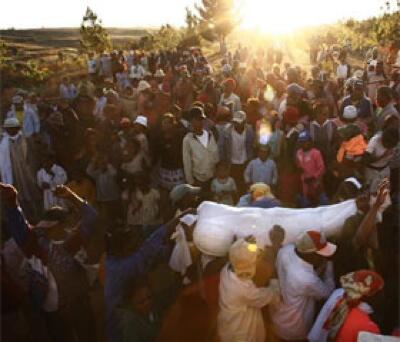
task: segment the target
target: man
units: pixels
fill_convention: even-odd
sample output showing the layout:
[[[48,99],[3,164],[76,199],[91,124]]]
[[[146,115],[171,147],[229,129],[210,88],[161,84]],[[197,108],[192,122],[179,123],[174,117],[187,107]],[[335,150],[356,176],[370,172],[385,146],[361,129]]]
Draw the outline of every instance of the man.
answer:
[[[48,326],[48,330],[52,341],[96,341],[93,316],[88,295],[88,286],[85,271],[74,258],[79,249],[88,242],[94,231],[97,218],[96,211],[68,188],[64,186],[56,187],[55,195],[69,202],[80,214],[80,220],[74,232],[66,238],[65,224],[68,214],[62,209],[56,206],[47,211],[41,221],[34,227],[29,225],[17,200],[18,194],[17,190],[11,185],[0,183],[0,188],[3,202],[6,207],[6,227],[9,233],[28,259],[29,268],[27,274],[31,292],[30,297],[41,310]],[[37,279],[47,285],[44,290]]]
[[[241,102],[239,96],[234,93],[234,91],[236,88],[236,81],[231,78],[227,78],[222,84],[223,90],[223,94],[222,92],[219,104],[220,105],[229,107],[232,113],[236,112],[241,110]]]
[[[124,293],[128,287],[133,281],[141,279],[149,272],[157,257],[165,253],[165,241],[168,241],[170,236],[175,230],[180,218],[193,211],[189,209],[170,221],[166,224],[161,226],[148,238],[139,247],[136,241],[132,241],[128,239],[127,232],[122,229],[116,229],[113,234],[109,236],[107,243],[107,253],[105,261],[105,279],[104,290],[106,314],[107,337],[109,342],[121,341],[122,334],[120,318],[116,314],[116,310],[123,300]]]
[[[29,158],[33,156],[28,153],[28,146],[27,141],[21,131],[21,125],[16,117],[12,117],[5,120],[3,127],[4,131],[0,136],[0,175],[2,182],[14,185],[19,190],[19,194],[18,198],[22,206],[31,217],[35,217],[39,214],[40,208],[39,203],[41,195],[36,183],[35,176],[32,167],[33,161]]]
[[[179,215],[186,210],[190,208],[196,208],[199,202],[199,195],[201,191],[201,188],[192,186],[189,184],[179,184],[174,187],[171,191],[169,195],[169,199],[170,199],[175,210],[174,217]]]
[[[256,273],[257,258],[258,252],[255,239],[252,237],[247,240],[240,239],[234,242],[230,248],[229,253],[229,263],[225,266],[221,272],[219,290],[219,301],[220,311],[218,317],[218,332],[222,342],[238,341],[255,342],[261,342],[265,341],[265,330],[261,308],[272,302],[279,300],[279,288],[276,281],[271,281],[269,287],[256,287],[252,279]]]
[[[400,115],[394,105],[393,98],[393,90],[389,87],[383,86],[378,89],[377,94],[377,104],[380,108],[380,110],[377,110],[375,121],[375,127],[377,131],[382,130],[386,118],[390,116],[394,116],[400,119]]]
[[[183,161],[186,180],[189,184],[200,186],[204,191],[209,191],[211,179],[214,175],[215,167],[219,160],[217,143],[215,138],[211,131],[204,130],[204,122],[206,117],[202,108],[198,107],[192,107],[190,111],[191,124],[193,132],[188,132],[183,141]]]
[[[139,62],[137,58],[136,57],[133,61],[133,63],[130,70],[130,75],[128,76],[132,79],[137,79],[141,80],[145,77],[146,71],[144,68]]]
[[[343,113],[344,108],[347,106],[352,105],[356,107],[358,112],[358,117],[367,122],[371,119],[373,113],[372,106],[370,99],[365,96],[364,91],[364,84],[362,80],[357,79],[353,82],[351,90],[351,94],[345,97],[344,98],[341,106],[340,113]]]
[[[233,114],[232,123],[223,131],[219,140],[220,150],[220,159],[229,162],[231,165],[231,174],[237,185],[239,194],[245,193],[245,185],[243,175],[248,161],[252,159],[253,153],[254,132],[251,126],[246,123],[246,113],[243,111],[238,111]]]
[[[271,307],[270,313],[277,335],[284,340],[305,340],[314,320],[316,301],[328,297],[334,289],[333,264],[328,259],[336,252],[336,245],[328,242],[323,234],[317,231],[310,230],[300,235],[297,239],[295,244],[288,244],[279,251],[276,264],[277,271],[280,284],[283,301],[279,304]]]
[[[22,131],[25,137],[28,138],[35,136],[40,132],[40,120],[37,111],[33,110],[31,106],[24,106],[24,101],[22,95],[17,95],[12,98],[13,105],[10,110],[7,114],[7,118],[17,118],[20,123],[21,123],[22,127]]]

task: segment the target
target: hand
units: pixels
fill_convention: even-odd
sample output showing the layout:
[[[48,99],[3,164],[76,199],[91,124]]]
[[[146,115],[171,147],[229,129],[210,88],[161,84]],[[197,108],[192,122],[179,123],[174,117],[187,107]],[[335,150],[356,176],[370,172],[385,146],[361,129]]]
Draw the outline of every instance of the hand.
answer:
[[[60,185],[55,188],[54,193],[55,196],[61,198],[69,198],[71,195],[72,191],[67,187],[63,185]]]
[[[179,219],[189,214],[196,215],[197,213],[197,209],[195,208],[189,208],[185,210],[178,216]]]
[[[389,192],[389,183],[388,179],[384,179],[380,184],[378,188],[376,200],[374,204],[375,209],[379,209],[384,203]]]
[[[0,187],[1,195],[2,199],[3,199],[7,206],[13,207],[17,206],[17,195],[18,193],[14,186],[10,185],[11,184],[0,183]]]
[[[249,243],[252,244],[256,244],[256,239],[253,235],[249,235],[245,237],[244,240]]]

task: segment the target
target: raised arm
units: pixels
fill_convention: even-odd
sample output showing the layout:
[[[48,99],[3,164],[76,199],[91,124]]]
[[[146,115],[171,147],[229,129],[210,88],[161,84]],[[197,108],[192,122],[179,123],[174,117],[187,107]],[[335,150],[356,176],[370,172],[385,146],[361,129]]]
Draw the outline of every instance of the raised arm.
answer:
[[[17,198],[18,191],[11,185],[0,183],[1,197],[6,209],[6,226],[9,233],[23,252],[25,256],[29,258],[34,255],[42,259],[45,259],[47,255],[47,251],[40,247],[37,241],[37,237],[36,235],[27,221],[22,210],[19,206]]]
[[[375,203],[371,207],[358,228],[353,240],[356,246],[364,247],[368,247],[368,242],[370,241],[370,237],[372,233],[376,228],[376,217],[380,207],[382,206],[389,192],[388,188],[389,184],[387,180],[384,180],[380,185],[378,190],[378,194]]]
[[[65,247],[71,255],[75,255],[82,245],[88,241],[91,237],[95,231],[98,215],[95,209],[87,202],[81,198],[70,189],[67,187],[62,185],[57,187],[55,191],[55,195],[68,201],[80,214],[80,220],[78,224],[78,230],[73,233],[65,242]]]

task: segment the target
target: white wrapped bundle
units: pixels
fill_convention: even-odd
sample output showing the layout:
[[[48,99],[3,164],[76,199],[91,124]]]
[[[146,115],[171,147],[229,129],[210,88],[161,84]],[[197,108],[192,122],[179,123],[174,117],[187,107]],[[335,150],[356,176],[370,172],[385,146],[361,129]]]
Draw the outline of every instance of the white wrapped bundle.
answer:
[[[269,230],[275,225],[280,225],[285,231],[285,237],[284,244],[293,243],[299,234],[307,230],[314,230],[323,231],[328,238],[339,233],[346,219],[357,213],[357,208],[355,200],[348,200],[342,203],[314,208],[300,209],[278,208],[265,209],[259,208],[237,208],[210,202],[203,202],[198,209],[198,220],[193,235],[194,243],[201,252],[213,256],[222,256],[226,255],[235,235],[239,238],[254,235],[257,240],[257,244],[261,247],[271,244],[269,237]]]

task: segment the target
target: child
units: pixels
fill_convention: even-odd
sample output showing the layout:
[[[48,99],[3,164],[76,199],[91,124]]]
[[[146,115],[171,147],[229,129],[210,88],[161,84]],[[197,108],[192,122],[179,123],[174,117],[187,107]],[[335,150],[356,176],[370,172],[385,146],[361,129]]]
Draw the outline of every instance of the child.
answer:
[[[97,156],[90,162],[86,170],[88,175],[95,181],[96,187],[96,198],[100,211],[101,217],[109,222],[113,219],[119,217],[120,207],[120,190],[117,181],[117,170],[110,164],[108,159],[104,156]]]
[[[55,160],[53,155],[49,155],[45,160],[41,169],[37,173],[37,182],[39,187],[43,190],[44,208],[46,211],[54,206],[61,206],[65,207],[63,200],[55,196],[53,192],[58,185],[62,185],[66,183],[67,179],[67,175],[64,169],[60,165],[55,164]]]
[[[323,191],[322,178],[325,172],[325,165],[320,151],[313,147],[310,134],[306,131],[302,131],[299,135],[298,140],[300,147],[296,154],[296,159],[297,165],[301,172],[302,191],[301,192],[299,201],[301,207],[307,207],[311,205],[324,205],[328,204],[328,199]]]
[[[264,183],[273,186],[277,184],[278,176],[276,164],[270,157],[270,147],[264,144],[259,146],[258,151],[258,158],[254,159],[250,162],[246,168],[244,173],[244,177],[246,184],[250,185],[256,183]]]
[[[216,169],[216,177],[212,181],[211,186],[211,190],[214,195],[214,200],[218,203],[229,205],[233,205],[235,201],[236,197],[237,189],[236,184],[233,178],[229,176],[230,172],[230,168],[228,162],[222,161],[217,164]]]
[[[145,238],[150,235],[154,227],[160,224],[160,192],[150,186],[150,179],[147,173],[141,172],[135,175],[134,180],[136,188],[131,195],[131,200],[127,212],[127,224],[133,226],[139,226],[141,230],[141,235]]]
[[[146,164],[143,153],[141,149],[140,144],[136,139],[131,139],[126,142],[125,148],[123,152],[123,160],[121,166],[121,170],[127,174],[132,175],[138,172],[144,171],[146,167]]]
[[[148,121],[146,117],[144,116],[137,116],[134,122],[133,129],[135,136],[136,140],[138,140],[140,144],[143,154],[148,164],[150,164],[151,160],[149,145],[148,139],[146,133],[148,126]]]
[[[237,207],[251,207],[266,208],[270,208],[277,207],[281,205],[280,201],[276,199],[274,195],[271,191],[271,189],[269,185],[262,183],[255,183],[249,188],[249,193],[242,196],[238,202]]]

